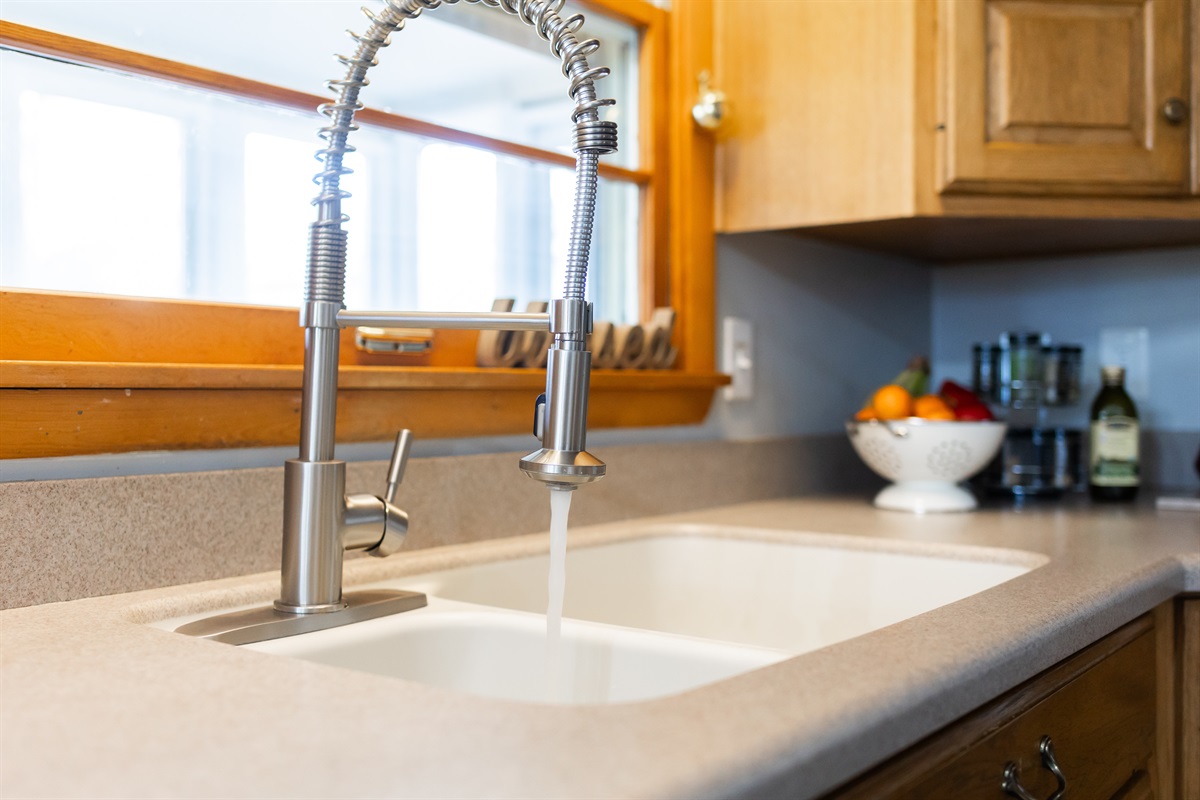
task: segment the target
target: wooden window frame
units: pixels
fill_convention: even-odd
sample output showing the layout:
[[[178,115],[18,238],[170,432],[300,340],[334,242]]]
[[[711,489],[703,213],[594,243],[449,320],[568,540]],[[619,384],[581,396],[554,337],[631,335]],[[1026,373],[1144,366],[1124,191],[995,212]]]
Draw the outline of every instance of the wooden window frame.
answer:
[[[0,459],[44,457],[151,450],[287,445],[298,441],[303,342],[296,309],[25,290],[0,290]],[[602,164],[599,174],[638,185],[643,219],[641,292],[644,317],[653,307],[670,305],[678,312],[674,341],[680,356],[671,370],[593,370],[589,423],[594,428],[696,424],[706,417],[715,388],[729,381],[714,371],[714,311],[712,142],[690,122],[695,76],[712,62],[709,0],[695,0],[670,13],[641,0],[589,0],[585,5],[638,27],[641,36],[639,97],[644,131],[637,170]],[[473,367],[476,333],[438,330],[432,355],[400,361],[358,352],[349,331],[343,331],[337,424],[338,442],[387,440],[402,426],[422,437],[457,437],[516,433],[531,429],[533,398],[545,384],[542,370]],[[0,20],[0,47],[143,76],[308,111],[327,99]],[[573,157],[367,108],[356,116],[362,122],[544,163],[573,166]]]

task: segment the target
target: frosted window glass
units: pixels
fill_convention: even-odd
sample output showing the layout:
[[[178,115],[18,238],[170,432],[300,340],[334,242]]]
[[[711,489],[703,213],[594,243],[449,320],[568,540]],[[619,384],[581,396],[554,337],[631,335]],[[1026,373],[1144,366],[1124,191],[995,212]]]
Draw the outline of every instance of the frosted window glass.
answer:
[[[499,10],[461,3],[427,11],[392,36],[392,45],[382,51],[362,97],[367,106],[549,149],[569,150],[572,102],[558,60],[531,28]],[[3,0],[3,13],[6,20],[323,96],[325,80],[344,77],[345,69],[332,58],[334,53],[352,54],[355,44],[344,31],[365,32],[368,22],[359,10],[364,0],[307,0],[289,3],[273,0],[147,2],[143,0]],[[637,167],[638,30],[588,9],[583,34],[601,41],[601,50],[589,60],[591,66],[610,66],[613,75],[596,83],[602,96],[617,99],[618,106],[603,113],[621,125],[622,150],[605,161],[630,167]],[[377,12],[383,3],[366,1],[365,5]]]
[[[4,282],[20,286],[53,286],[63,289],[163,297],[177,296],[185,291],[183,130],[178,121],[155,113],[25,90],[20,97],[19,145],[21,154],[17,200],[22,225],[21,258],[12,264],[5,258]]]
[[[421,234],[418,244],[418,302],[420,307],[449,310],[478,310],[490,308],[496,293],[497,208],[496,179],[496,157],[492,153],[446,144],[427,146],[422,152],[419,165],[418,228]]]
[[[297,307],[302,301],[309,225],[315,218],[313,175],[322,167],[312,156],[323,145],[316,135],[325,118],[171,85],[0,51],[0,136],[21,146],[0,148],[0,282],[10,286]],[[349,235],[345,303],[353,309],[487,310],[496,297],[513,297],[519,306],[560,296],[573,208],[574,171],[364,125],[344,163],[353,170],[341,183],[353,195],[342,203]],[[596,303],[597,319],[631,323],[638,318],[638,186],[601,178],[588,281],[588,298]]]
[[[317,163],[313,157],[315,147],[311,141],[260,133],[250,133],[245,138],[244,160],[245,234],[245,266],[243,286],[227,286],[226,296],[239,296],[242,302],[277,305],[292,297],[298,305],[302,296],[307,255],[308,227],[316,219],[311,199],[317,190],[311,179]],[[355,219],[356,246],[348,249],[346,287],[348,304],[360,307],[368,304],[373,293],[370,271],[369,219],[364,215]],[[368,175],[362,153],[350,153],[343,162],[355,172],[343,178],[342,186],[353,194],[353,203],[365,209],[370,203],[367,186]]]

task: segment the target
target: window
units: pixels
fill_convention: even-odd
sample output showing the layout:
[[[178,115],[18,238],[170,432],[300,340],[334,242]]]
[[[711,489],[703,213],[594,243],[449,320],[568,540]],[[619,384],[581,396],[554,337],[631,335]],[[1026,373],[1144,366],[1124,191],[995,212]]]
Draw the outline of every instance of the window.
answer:
[[[74,390],[128,388],[218,391],[246,386],[246,363],[279,365],[253,379],[266,391],[283,391],[296,383],[296,346],[281,333],[247,332],[236,348],[203,346],[222,339],[204,319],[225,314],[213,301],[287,307],[291,312],[237,312],[233,325],[245,328],[253,318],[293,336],[301,288],[316,140],[311,86],[342,72],[325,54],[353,46],[341,33],[326,46],[313,41],[347,26],[347,2],[309,2],[295,7],[312,18],[280,20],[277,2],[242,3],[236,25],[204,2],[55,4],[9,0],[0,27],[3,135],[0,217],[4,285],[37,291],[7,293],[0,348],[3,390]],[[433,12],[395,35],[364,97],[346,189],[352,192],[346,305],[355,308],[479,309],[501,295],[528,301],[557,297],[571,214],[573,157],[565,153],[570,109],[565,82],[544,42],[498,10],[462,4]],[[667,264],[668,179],[665,104],[667,14],[640,0],[590,2],[586,33],[604,38],[601,58],[619,76],[598,82],[602,96],[618,95],[623,149],[617,163],[603,164],[588,290],[600,319],[631,323],[666,302],[687,317],[678,291],[703,292],[704,280],[674,281],[688,270]],[[426,364],[444,371],[416,376],[417,366],[383,367],[343,344],[343,385],[383,391],[493,389],[497,380],[520,392],[541,382],[537,375],[504,376],[473,371],[471,342],[446,334]],[[139,305],[133,322],[115,313],[80,339],[103,341],[84,354],[66,331],[31,345],[37,308],[88,315],[81,298],[48,295],[42,290],[82,291],[204,301],[155,306],[170,319],[160,343],[116,330],[140,323],[148,305]],[[702,393],[717,383],[703,348],[674,380]],[[257,443],[266,439],[210,431],[159,442],[159,447]],[[526,428],[523,410],[520,425],[430,426],[433,436],[501,432]],[[686,420],[671,411],[644,416],[613,410],[609,424],[657,424]],[[629,375],[595,379],[594,386],[649,386],[665,376]],[[711,321],[694,323],[689,338],[711,338]],[[62,452],[88,452],[105,445],[86,444]],[[152,375],[135,365],[162,364]],[[383,437],[350,431],[348,438]]]
[[[322,117],[172,85],[11,52],[0,63],[4,117],[17,121],[17,151],[25,151],[17,180],[4,182],[1,223],[10,242],[4,284],[28,288],[119,292],[145,296],[289,306],[300,304],[316,149]],[[490,151],[395,131],[369,130],[352,135],[356,173],[348,180],[351,242],[348,286],[350,306],[371,309],[482,310],[498,296],[547,301],[557,294],[555,256],[570,233],[570,215],[556,214],[570,169],[510,157],[501,162]],[[416,21],[383,53],[363,97],[414,116],[553,152],[566,152],[571,104],[556,57],[518,19],[465,4]],[[246,38],[245,31],[269,29],[279,16],[278,3],[245,3],[233,42],[215,50],[208,43],[228,36],[229,22],[208,3],[172,3],[170,15],[141,4],[106,1],[79,5],[13,2],[8,14],[97,39],[139,44],[169,41],[188,59],[246,77],[267,76],[288,88],[313,88],[345,71],[320,51],[325,32],[365,21],[344,2],[306,3],[291,12],[302,23],[294,35]],[[613,322],[638,321],[636,249],[624,244],[638,241],[638,214],[602,213],[593,250],[595,281],[610,290],[593,299]],[[626,141],[636,146],[637,97],[625,85],[636,78],[636,30],[599,16],[597,23],[613,44],[617,79],[598,82],[600,90],[622,93]],[[87,224],[86,249],[54,254],[58,268],[46,269],[46,199],[69,185],[74,221]],[[129,247],[129,227],[108,218],[120,214],[139,221],[138,246]],[[623,181],[608,180],[604,199],[619,204]],[[636,166],[638,148],[631,145],[618,162]],[[311,75],[317,64],[328,69],[322,80]]]

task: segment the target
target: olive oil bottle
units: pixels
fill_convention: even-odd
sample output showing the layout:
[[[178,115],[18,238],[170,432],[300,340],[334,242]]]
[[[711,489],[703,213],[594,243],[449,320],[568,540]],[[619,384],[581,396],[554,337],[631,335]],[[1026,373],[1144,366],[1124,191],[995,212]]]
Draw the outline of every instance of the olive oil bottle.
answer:
[[[1135,405],[1124,387],[1125,372],[1123,367],[1105,366],[1101,368],[1102,386],[1091,407],[1089,488],[1092,499],[1099,501],[1131,501],[1136,497],[1140,480],[1139,423]]]

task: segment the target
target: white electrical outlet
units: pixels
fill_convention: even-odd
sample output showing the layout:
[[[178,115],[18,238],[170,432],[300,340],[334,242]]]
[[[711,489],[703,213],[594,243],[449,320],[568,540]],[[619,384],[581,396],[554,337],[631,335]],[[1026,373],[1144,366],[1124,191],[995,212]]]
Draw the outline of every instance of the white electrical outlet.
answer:
[[[731,317],[723,318],[721,370],[732,377],[732,382],[722,390],[723,398],[729,401],[752,399],[754,392],[754,377],[753,324],[749,320]]]

